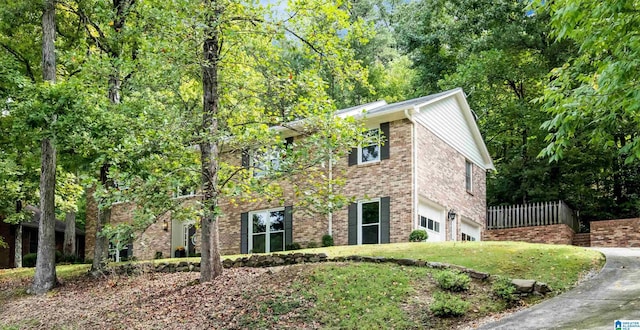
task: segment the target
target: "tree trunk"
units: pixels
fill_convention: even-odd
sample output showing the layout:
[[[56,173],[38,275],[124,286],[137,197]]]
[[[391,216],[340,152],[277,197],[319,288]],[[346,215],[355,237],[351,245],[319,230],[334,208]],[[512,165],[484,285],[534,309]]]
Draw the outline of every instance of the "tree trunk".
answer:
[[[16,225],[15,238],[15,251],[14,249],[15,260],[14,262],[15,268],[22,268],[22,228],[23,230],[22,225],[23,224],[19,223]]]
[[[204,63],[202,67],[203,73],[203,110],[202,141],[200,145],[202,170],[202,179],[204,212],[201,222],[201,282],[211,281],[222,273],[222,266],[220,258],[218,239],[217,207],[218,161],[219,152],[217,141],[211,141],[218,134],[218,123],[217,119],[219,102],[218,85],[219,39],[218,20],[221,14],[216,2],[209,0],[209,4],[214,9],[213,13],[207,16],[207,34],[203,46]]]
[[[55,253],[55,212],[56,151],[53,138],[49,136],[44,138],[41,143],[41,166],[40,189],[40,211],[39,230],[36,267],[31,293],[36,294],[44,294],[56,285]],[[43,38],[42,55],[43,79],[53,84],[56,80],[55,51],[55,0],[46,0],[42,20]],[[53,122],[57,118],[53,115]]]
[[[66,256],[76,255],[76,249],[75,240],[76,232],[75,234],[76,228],[76,212],[67,212],[65,216],[65,230],[64,237],[63,254]]]
[[[55,183],[56,157],[55,148],[50,138],[45,138],[42,142],[42,155],[40,185],[40,207],[41,211],[40,216],[38,234],[38,242],[36,267],[33,285],[31,292],[34,294],[44,294],[54,287],[56,283],[55,254],[55,211],[54,207],[55,199]]]
[[[110,222],[111,212],[111,208],[109,207],[102,209],[98,208],[98,214],[96,226],[95,237],[94,253],[91,272],[95,276],[101,274],[106,267],[108,255],[108,239],[101,234],[103,227]],[[109,189],[111,182],[108,177],[109,169],[109,165],[104,163],[100,170],[100,182],[105,189]]]

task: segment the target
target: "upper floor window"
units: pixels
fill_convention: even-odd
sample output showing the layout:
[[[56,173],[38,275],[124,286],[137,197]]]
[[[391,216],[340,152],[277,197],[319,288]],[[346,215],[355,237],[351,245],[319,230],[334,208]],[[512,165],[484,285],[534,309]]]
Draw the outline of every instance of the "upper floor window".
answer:
[[[390,158],[390,150],[389,133],[390,123],[386,122],[380,124],[380,125],[365,132],[365,140],[370,142],[365,142],[366,144],[356,148],[353,148],[349,155],[348,162],[349,166],[363,164],[373,163]]]
[[[254,177],[260,177],[266,175],[267,173],[279,171],[281,167],[282,151],[280,148],[274,147],[275,148],[270,148],[264,151],[256,151],[250,158],[250,167],[253,168],[253,173]]]
[[[362,146],[358,149],[358,163],[361,164],[371,162],[380,161],[380,145],[378,142],[378,138],[381,131],[377,128],[369,130],[365,133],[366,139],[373,141],[371,144]]]
[[[473,186],[472,181],[473,164],[467,160],[466,162],[465,160],[465,187],[467,191],[467,192],[471,193],[472,191]]]

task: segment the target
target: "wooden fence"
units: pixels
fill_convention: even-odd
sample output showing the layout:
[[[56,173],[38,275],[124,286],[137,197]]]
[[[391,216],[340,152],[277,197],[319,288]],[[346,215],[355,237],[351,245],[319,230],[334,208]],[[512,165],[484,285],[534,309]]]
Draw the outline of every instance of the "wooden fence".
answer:
[[[559,224],[565,224],[574,230],[574,232],[578,232],[579,226],[577,218],[572,210],[562,201],[549,201],[551,202],[533,203],[519,205],[499,206],[488,207],[487,212],[487,229],[497,229],[512,228],[532,226],[539,226]]]

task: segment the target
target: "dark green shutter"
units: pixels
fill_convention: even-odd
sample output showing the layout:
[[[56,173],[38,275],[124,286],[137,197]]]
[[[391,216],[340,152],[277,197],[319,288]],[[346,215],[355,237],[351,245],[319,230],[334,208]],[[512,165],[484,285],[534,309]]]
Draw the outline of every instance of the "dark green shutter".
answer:
[[[384,197],[380,199],[380,243],[390,243],[390,197]]]
[[[249,166],[249,151],[246,149],[242,151],[242,167],[248,168]]]
[[[247,214],[246,212],[241,214],[241,241],[240,239],[241,245],[241,253],[244,254],[248,253],[248,238],[249,240],[248,233],[248,212]]]
[[[357,165],[358,161],[357,156],[358,158],[358,149],[356,148],[352,148],[351,152],[349,153],[348,160],[348,165],[350,166]]]
[[[285,231],[285,245],[294,243],[293,242],[292,223],[293,210],[292,212],[292,206],[286,206],[285,209],[284,229]]]
[[[390,157],[390,133],[389,122],[385,122],[380,124],[380,129],[383,135],[383,145],[381,145],[380,152],[380,159],[382,160],[391,158]]]
[[[358,228],[357,223],[357,203],[351,203],[348,208],[348,245],[357,245],[357,232]]]

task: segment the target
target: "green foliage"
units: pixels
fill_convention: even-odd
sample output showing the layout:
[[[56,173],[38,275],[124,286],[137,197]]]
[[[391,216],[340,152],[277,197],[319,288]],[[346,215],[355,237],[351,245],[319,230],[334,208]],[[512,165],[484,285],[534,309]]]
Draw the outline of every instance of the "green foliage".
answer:
[[[286,244],[285,249],[286,251],[293,250],[297,250],[301,249],[301,247],[299,243],[293,242],[294,243]]]
[[[430,311],[435,315],[439,317],[457,317],[465,315],[470,307],[470,303],[465,301],[461,298],[455,295],[445,292],[438,292],[434,293],[434,300],[429,306]]]
[[[334,246],[334,241],[332,235],[326,234],[322,236],[322,247],[327,247]]]
[[[37,255],[36,253],[30,253],[23,256],[23,260],[22,261],[23,267],[35,267],[36,263]]]
[[[503,300],[508,304],[512,304],[519,299],[517,295],[515,295],[516,291],[516,288],[508,277],[499,277],[493,282],[492,286],[492,290],[493,294]]]
[[[439,287],[445,290],[455,292],[468,291],[471,280],[469,276],[456,270],[445,270],[437,272],[433,275]]]
[[[318,243],[313,241],[309,241],[311,242],[308,242],[306,248],[312,249],[310,248],[316,248],[318,247]]]
[[[0,248],[8,248],[8,244],[5,242],[3,237],[1,235],[0,238]]]
[[[427,230],[418,229],[420,230],[414,230],[410,233],[409,240],[411,242],[422,242],[428,239],[428,233],[425,231]]]

